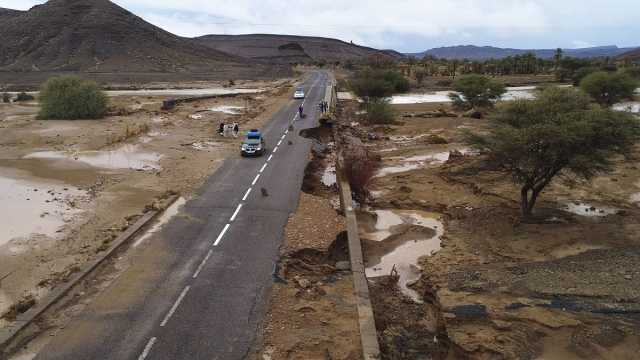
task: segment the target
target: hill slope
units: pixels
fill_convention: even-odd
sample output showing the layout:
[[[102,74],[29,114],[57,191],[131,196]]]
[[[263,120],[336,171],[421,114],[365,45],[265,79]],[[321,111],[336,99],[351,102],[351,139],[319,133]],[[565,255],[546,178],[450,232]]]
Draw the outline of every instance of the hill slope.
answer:
[[[621,55],[620,56],[621,59],[628,59],[634,61],[640,61],[640,48],[633,50],[625,53]]]
[[[247,60],[199,45],[195,40],[179,37],[150,24],[126,10],[107,0],[51,0],[25,12],[9,10],[0,11],[0,33],[2,37],[0,44],[0,71],[74,71],[87,72],[223,72],[232,69],[257,69]]]
[[[469,45],[458,46],[435,48],[421,53],[409,54],[419,58],[429,55],[439,58],[452,59],[467,59],[474,60],[499,59],[511,56],[533,53],[538,57],[548,59],[553,57],[555,53],[556,49],[521,49],[501,48],[486,46],[482,47]],[[620,48],[616,46],[604,46],[579,49],[563,49],[565,56],[582,58],[603,57],[615,57],[635,48]]]
[[[305,63],[322,60],[330,62],[352,60],[359,60],[374,55],[389,57],[397,57],[394,53],[382,51],[367,47],[360,46],[334,39],[315,37],[285,35],[252,34],[248,35],[207,35],[195,39],[200,43],[214,49],[247,58],[279,63]]]

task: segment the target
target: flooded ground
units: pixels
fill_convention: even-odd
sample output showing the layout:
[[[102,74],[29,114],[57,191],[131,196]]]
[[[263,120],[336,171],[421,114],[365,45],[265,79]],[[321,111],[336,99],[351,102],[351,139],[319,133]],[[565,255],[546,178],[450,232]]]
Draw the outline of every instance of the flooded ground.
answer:
[[[254,94],[264,92],[266,89],[254,88],[256,89],[246,88],[242,89],[224,88],[202,88],[198,89],[194,88],[195,89],[151,89],[129,90],[109,90],[105,91],[107,95],[111,97],[128,96],[174,96],[178,97],[197,96],[227,95],[240,94]],[[26,92],[31,95],[36,96],[40,93],[36,91],[37,92]],[[14,96],[19,93],[13,92],[8,93]]]
[[[66,151],[45,151],[32,153],[24,157],[26,159],[41,159],[68,162],[79,162],[94,167],[106,169],[122,169],[145,170],[157,170],[161,169],[159,162],[163,156],[156,153],[142,151],[138,145],[126,144],[113,150],[64,152]]]
[[[640,113],[640,102],[622,102],[624,103],[620,103],[613,106],[613,109],[617,111],[623,111],[633,113]]]
[[[436,91],[436,92],[417,94],[406,94],[393,96],[391,99],[391,104],[395,105],[427,103],[447,103],[452,102],[448,95],[455,92],[451,91]],[[501,99],[504,101],[510,101],[518,99],[534,99],[536,86],[523,86],[521,87],[508,87],[506,92]]]
[[[211,107],[210,111],[215,112],[219,112],[232,115],[238,115],[242,113],[240,112],[246,108],[239,106],[220,105],[212,108]]]
[[[440,215],[421,211],[399,210],[377,210],[370,214],[361,214],[359,218],[361,225],[361,238],[373,241],[365,244],[366,268],[366,275],[371,278],[386,276],[397,273],[400,290],[415,301],[420,302],[421,298],[418,293],[409,287],[420,278],[419,258],[426,256],[431,256],[440,249],[441,238],[444,233],[444,226],[440,219]]]
[[[438,166],[443,164],[448,161],[451,155],[452,151],[454,151],[464,155],[472,152],[467,148],[457,148],[449,151],[433,152],[427,154],[402,157],[395,156],[383,158],[385,164],[377,173],[376,177],[381,177],[410,171],[432,166]],[[389,166],[389,163],[394,164]]]
[[[563,209],[564,210],[577,215],[591,217],[604,217],[615,214],[621,210],[603,206],[596,206],[592,204],[578,201],[567,203]]]
[[[81,191],[74,187],[67,184],[28,177],[24,173],[5,168],[0,168],[0,197],[0,218],[2,222],[0,229],[0,247],[15,240],[24,240],[34,236],[56,237],[63,226],[82,211],[77,209],[75,203],[86,197],[86,192]],[[20,246],[16,244],[8,249],[12,253],[19,252]]]

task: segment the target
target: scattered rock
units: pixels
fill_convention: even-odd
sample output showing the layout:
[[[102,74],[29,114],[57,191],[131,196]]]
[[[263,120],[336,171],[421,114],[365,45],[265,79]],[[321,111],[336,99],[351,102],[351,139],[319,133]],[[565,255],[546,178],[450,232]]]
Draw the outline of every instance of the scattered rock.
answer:
[[[339,261],[335,264],[335,268],[338,270],[343,271],[347,271],[351,269],[351,265],[349,261]]]

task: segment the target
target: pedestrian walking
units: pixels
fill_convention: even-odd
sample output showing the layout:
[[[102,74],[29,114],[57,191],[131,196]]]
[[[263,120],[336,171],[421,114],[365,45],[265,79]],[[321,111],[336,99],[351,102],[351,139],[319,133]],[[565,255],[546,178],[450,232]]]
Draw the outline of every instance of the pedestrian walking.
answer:
[[[220,123],[218,133],[221,136],[225,135],[224,134],[225,125],[224,123]]]
[[[234,129],[233,127],[234,137],[237,137],[239,133],[240,129],[239,130],[239,125],[238,123],[234,123]]]

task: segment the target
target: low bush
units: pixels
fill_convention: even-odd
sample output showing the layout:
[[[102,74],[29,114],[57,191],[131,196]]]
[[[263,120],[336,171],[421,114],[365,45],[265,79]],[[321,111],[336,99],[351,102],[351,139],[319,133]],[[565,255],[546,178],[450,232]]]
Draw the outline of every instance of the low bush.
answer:
[[[26,101],[30,101],[35,100],[35,97],[31,95],[24,92],[22,92],[18,94],[15,100],[17,102]]]
[[[62,119],[66,120],[83,119],[98,119],[104,117],[107,111],[108,100],[106,95],[98,86],[95,82],[89,81],[73,76],[65,76],[50,78],[43,86],[40,93],[41,110],[38,116],[41,119]]]
[[[588,94],[597,102],[602,106],[609,107],[618,102],[626,98],[631,98],[639,84],[637,80],[626,74],[618,72],[614,73],[601,71],[595,72],[585,77],[580,84],[580,88]]]
[[[366,106],[367,114],[367,119],[369,123],[374,124],[390,124],[394,122],[395,118],[395,114],[389,102],[389,100],[385,99],[378,99],[369,102]]]

